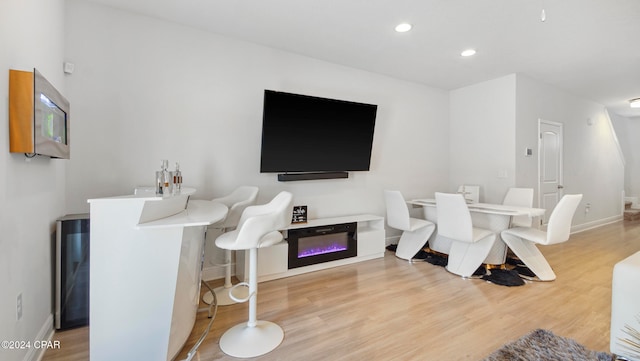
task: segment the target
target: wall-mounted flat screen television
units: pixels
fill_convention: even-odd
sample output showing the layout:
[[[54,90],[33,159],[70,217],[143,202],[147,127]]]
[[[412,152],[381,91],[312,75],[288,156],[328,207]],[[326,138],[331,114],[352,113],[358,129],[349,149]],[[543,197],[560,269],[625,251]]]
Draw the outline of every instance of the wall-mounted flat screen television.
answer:
[[[260,169],[261,173],[278,172],[290,173],[366,171],[370,169],[372,146],[377,109],[376,105],[275,91],[265,90],[264,94],[261,163]]]

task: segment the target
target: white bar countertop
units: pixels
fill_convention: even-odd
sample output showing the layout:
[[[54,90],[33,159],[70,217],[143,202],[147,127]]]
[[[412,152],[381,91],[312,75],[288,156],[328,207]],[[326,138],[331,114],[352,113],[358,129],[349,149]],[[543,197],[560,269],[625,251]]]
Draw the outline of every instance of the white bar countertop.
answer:
[[[89,203],[97,201],[102,201],[121,200],[125,199],[140,200],[159,200],[183,196],[190,196],[196,192],[196,188],[183,188],[179,194],[173,195],[166,195],[164,196],[156,195],[154,187],[136,187],[133,194],[129,194],[109,197],[95,198],[87,200]]]
[[[189,200],[187,204],[187,208],[183,211],[172,216],[152,221],[139,223],[136,228],[140,229],[145,228],[153,228],[174,227],[207,226],[225,218],[229,209],[223,204],[205,200]]]

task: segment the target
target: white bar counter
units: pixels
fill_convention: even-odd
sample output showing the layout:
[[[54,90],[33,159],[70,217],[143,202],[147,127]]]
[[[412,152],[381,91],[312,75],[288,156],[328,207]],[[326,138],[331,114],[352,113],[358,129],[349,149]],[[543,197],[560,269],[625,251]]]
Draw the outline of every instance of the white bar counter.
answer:
[[[182,348],[193,328],[199,301],[202,256],[206,226],[224,218],[228,210],[224,205],[207,201],[189,201],[189,197],[196,190],[186,187],[179,195],[161,197],[145,189],[139,189],[132,195],[93,199],[88,200],[90,207],[90,356],[91,361],[114,360],[172,360]]]

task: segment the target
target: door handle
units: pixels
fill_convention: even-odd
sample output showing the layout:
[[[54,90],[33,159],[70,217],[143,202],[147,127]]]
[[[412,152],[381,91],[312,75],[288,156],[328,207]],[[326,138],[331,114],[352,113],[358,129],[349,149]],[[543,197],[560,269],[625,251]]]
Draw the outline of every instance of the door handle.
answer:
[[[558,185],[557,187],[558,189],[562,189],[565,187],[562,185]]]

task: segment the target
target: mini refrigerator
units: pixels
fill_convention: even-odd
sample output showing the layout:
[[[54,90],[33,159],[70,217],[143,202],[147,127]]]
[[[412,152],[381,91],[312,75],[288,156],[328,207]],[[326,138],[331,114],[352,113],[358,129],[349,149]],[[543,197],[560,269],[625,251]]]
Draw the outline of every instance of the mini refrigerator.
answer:
[[[89,214],[73,214],[57,219],[56,236],[56,263],[55,286],[55,328],[61,330],[88,325],[89,321],[89,253],[90,242],[89,221]]]

